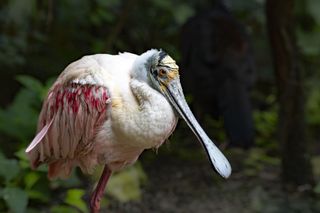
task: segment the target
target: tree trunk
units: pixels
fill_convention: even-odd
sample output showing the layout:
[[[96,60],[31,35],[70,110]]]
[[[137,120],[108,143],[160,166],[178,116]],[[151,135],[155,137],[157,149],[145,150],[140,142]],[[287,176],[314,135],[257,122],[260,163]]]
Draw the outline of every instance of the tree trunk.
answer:
[[[278,94],[279,106],[279,138],[282,150],[282,175],[285,186],[296,187],[300,185],[313,185],[313,176],[305,130],[304,94],[302,74],[302,69],[299,61],[294,30],[294,19],[293,14],[294,4],[294,0],[267,0],[266,5],[267,24],[269,37],[271,45]]]

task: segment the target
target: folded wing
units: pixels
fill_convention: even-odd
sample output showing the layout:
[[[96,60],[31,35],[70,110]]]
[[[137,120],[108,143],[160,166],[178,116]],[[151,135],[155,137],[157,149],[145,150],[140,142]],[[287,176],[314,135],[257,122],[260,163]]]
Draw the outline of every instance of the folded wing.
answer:
[[[38,124],[38,132],[37,134],[26,150],[31,160],[33,169],[43,163],[49,163],[49,168],[48,177],[53,178],[58,176],[63,177],[67,177],[74,166],[79,165],[84,172],[88,172],[97,162],[93,152],[95,136],[107,118],[109,108],[110,96],[106,87],[102,83],[98,72],[82,68],[78,70],[78,67],[73,65],[66,69],[58,79],[49,92],[47,97],[43,105]]]

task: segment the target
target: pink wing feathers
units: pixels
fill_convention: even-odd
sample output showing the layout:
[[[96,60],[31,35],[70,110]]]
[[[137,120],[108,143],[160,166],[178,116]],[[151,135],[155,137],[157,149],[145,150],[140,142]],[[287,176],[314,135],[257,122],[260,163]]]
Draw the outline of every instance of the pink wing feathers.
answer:
[[[57,81],[49,92],[48,96],[43,105],[38,124],[38,133],[26,150],[30,158],[34,168],[44,162],[49,164],[49,168],[48,177],[53,178],[58,176],[63,177],[67,177],[75,165],[80,166],[83,171],[88,172],[96,163],[96,157],[91,156],[94,146],[94,140],[97,133],[100,129],[102,125],[107,119],[107,114],[109,95],[106,87],[92,81],[95,76],[92,76],[90,82],[86,82],[85,78],[73,80],[62,84]]]

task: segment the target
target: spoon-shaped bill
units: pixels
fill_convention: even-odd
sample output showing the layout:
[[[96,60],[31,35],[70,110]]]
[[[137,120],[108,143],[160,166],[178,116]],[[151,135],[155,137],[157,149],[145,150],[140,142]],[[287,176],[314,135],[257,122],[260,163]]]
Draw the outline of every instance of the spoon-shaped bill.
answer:
[[[171,81],[168,85],[165,86],[165,95],[169,100],[176,110],[185,121],[194,133],[205,149],[209,159],[211,163],[215,169],[222,177],[227,178],[231,175],[231,168],[230,164],[226,158],[222,153],[210,139],[201,127],[195,118],[188,105],[186,102],[182,89],[179,79],[176,79]]]

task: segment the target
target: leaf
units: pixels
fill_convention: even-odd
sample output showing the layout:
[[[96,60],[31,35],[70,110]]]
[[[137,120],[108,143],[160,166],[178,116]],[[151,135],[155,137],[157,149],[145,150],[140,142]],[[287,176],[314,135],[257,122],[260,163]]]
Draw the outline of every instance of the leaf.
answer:
[[[308,7],[307,8],[309,13],[313,16],[318,24],[320,24],[320,16],[319,12],[320,6],[320,1],[318,0],[308,0],[308,5],[307,3]]]
[[[320,182],[318,183],[317,183],[313,190],[316,194],[320,194]]]
[[[20,149],[16,152],[15,151],[15,156],[18,158],[19,162],[19,164],[20,168],[25,169],[29,169],[30,167],[30,162],[25,151],[25,148],[27,147],[24,147]]]
[[[152,0],[151,2],[159,9],[167,10],[168,11],[173,10],[171,9],[176,7],[173,7],[173,3],[174,4],[172,1],[168,0]]]
[[[85,191],[81,189],[71,189],[67,191],[67,193],[66,197],[65,202],[70,205],[76,207],[84,212],[88,211],[87,210],[87,208],[86,204],[82,198],[85,193]]]
[[[27,211],[27,213],[39,213],[39,209],[35,208],[28,208]]]
[[[34,133],[36,125],[38,115],[38,111],[33,106],[36,104],[40,106],[40,99],[35,103],[35,94],[29,90],[23,88],[16,96],[13,103],[5,110],[0,110],[0,132],[4,133],[9,136],[16,139],[20,142],[26,142],[31,139],[31,137]]]
[[[191,6],[187,4],[182,4],[176,7],[175,8],[175,12],[173,14],[176,21],[179,25],[180,25],[184,24],[187,20],[189,18],[193,15],[194,15],[195,12]]]
[[[106,8],[111,7],[115,7],[119,6],[120,2],[117,0],[107,0],[109,1],[101,0],[97,0],[96,3],[100,6],[98,7]]]
[[[306,105],[306,117],[307,123],[311,125],[318,126],[320,125],[320,113],[318,113],[320,110],[320,88],[318,85],[318,81],[309,87],[308,98]]]
[[[6,187],[2,192],[2,196],[10,210],[11,211],[15,213],[24,213],[26,210],[28,199],[27,193],[22,190],[18,188],[10,187]]]
[[[27,190],[32,188],[33,185],[38,181],[40,177],[38,173],[34,172],[30,172],[26,174],[24,178],[25,186]]]
[[[0,176],[4,178],[6,182],[7,183],[18,175],[20,169],[18,163],[18,161],[14,159],[10,159],[2,158],[0,162]]]
[[[37,94],[41,94],[42,90],[43,90],[43,86],[41,82],[35,78],[31,77],[32,76],[22,75],[18,75],[16,78],[23,86],[32,91],[37,92]]]
[[[1,162],[4,158],[5,160],[5,157],[3,153],[2,153],[0,149],[0,160]]]
[[[29,190],[27,191],[28,197],[31,201],[31,199],[37,200],[38,203],[39,201],[44,203],[48,203],[50,200],[51,199],[49,194],[35,189],[36,190]]]
[[[312,163],[314,175],[317,177],[320,177],[320,156],[314,156],[312,159]],[[320,185],[319,186],[320,188]],[[319,192],[320,194],[320,191]]]
[[[304,54],[312,56],[312,55],[317,56],[320,52],[320,40],[318,39],[320,35],[320,30],[318,26],[317,29],[313,31],[315,32],[309,33],[307,33],[301,30],[297,30],[298,45]]]
[[[15,24],[15,25],[21,27],[19,28],[23,28],[27,22],[28,19],[31,15],[35,6],[35,2],[33,1],[28,1],[10,0],[8,6],[8,14],[6,18]]]
[[[77,177],[76,169],[74,169],[71,173],[71,175],[66,179],[57,179],[53,181],[51,181],[51,184],[50,184],[52,188],[64,187],[65,188],[77,188],[82,183],[78,176]]]
[[[75,209],[71,207],[63,205],[59,205],[61,206],[55,206],[50,209],[50,212],[53,213],[78,213],[80,212]]]
[[[143,170],[140,164],[135,164],[135,166],[129,168],[117,174],[114,174],[110,179],[108,185],[107,193],[108,193],[113,196],[117,199],[122,202],[126,202],[130,200],[139,200],[141,197],[141,190],[140,188],[142,183],[146,181],[146,175]]]

